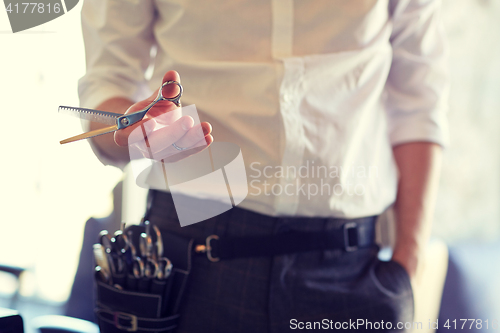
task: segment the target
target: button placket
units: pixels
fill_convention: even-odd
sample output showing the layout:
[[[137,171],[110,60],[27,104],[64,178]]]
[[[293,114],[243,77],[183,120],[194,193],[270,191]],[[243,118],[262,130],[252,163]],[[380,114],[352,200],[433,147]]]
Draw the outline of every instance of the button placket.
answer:
[[[302,58],[288,58],[283,60],[285,73],[281,87],[280,109],[282,114],[285,134],[285,148],[281,166],[285,169],[285,174],[279,181],[281,188],[281,195],[277,196],[275,202],[275,208],[278,213],[287,214],[293,214],[297,211],[298,205],[297,187],[300,186],[300,179],[287,170],[289,169],[297,171],[302,162],[304,147],[304,131],[299,110],[299,106],[302,92],[301,85],[304,69],[304,64]]]

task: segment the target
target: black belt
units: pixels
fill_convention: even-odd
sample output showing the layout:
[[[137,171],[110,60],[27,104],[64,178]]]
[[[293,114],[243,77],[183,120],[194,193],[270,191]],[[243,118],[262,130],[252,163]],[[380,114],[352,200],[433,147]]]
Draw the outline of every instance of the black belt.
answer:
[[[347,252],[355,251],[359,248],[363,248],[371,246],[375,244],[375,223],[376,217],[359,219],[364,222],[347,222],[338,229],[316,232],[305,232],[291,231],[286,233],[267,236],[243,237],[230,237],[226,238],[215,235],[211,235],[206,238],[205,244],[199,244],[195,246],[195,253],[205,253],[210,261],[216,262],[222,259],[230,259],[250,257],[271,256],[310,251],[342,249]]]

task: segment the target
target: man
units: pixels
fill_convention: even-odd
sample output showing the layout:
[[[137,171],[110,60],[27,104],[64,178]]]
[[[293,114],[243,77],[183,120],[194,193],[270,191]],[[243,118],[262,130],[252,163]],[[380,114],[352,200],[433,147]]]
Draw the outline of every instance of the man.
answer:
[[[208,144],[212,144],[211,127],[217,140],[234,142],[241,147],[251,184],[249,196],[238,207],[216,217],[184,228],[179,227],[171,197],[163,191],[154,191],[149,218],[164,229],[202,241],[212,233],[225,238],[279,235],[293,231],[349,235],[344,248],[290,253],[210,262],[206,257],[196,257],[189,288],[181,310],[180,332],[283,332],[304,328],[321,329],[317,323],[335,328],[355,329],[341,324],[353,320],[392,323],[386,330],[397,330],[397,322],[412,321],[413,303],[410,281],[417,277],[423,252],[429,235],[439,171],[441,147],[446,141],[445,111],[447,84],[438,0],[295,1],[289,0],[255,1],[213,1],[87,0],[84,4],[82,18],[87,58],[87,73],[79,83],[82,106],[123,113],[138,110],[149,103],[141,93],[146,83],[152,91],[163,81],[181,79],[185,90],[183,105],[195,104],[204,123],[200,124]],[[356,238],[371,238],[375,217],[394,204],[397,230],[392,260],[386,264],[376,260],[378,247],[370,242],[364,247],[350,244],[351,226],[357,231]],[[124,130],[93,139],[93,148],[103,162],[122,167],[128,162],[128,131]],[[193,125],[189,117],[183,117],[167,128],[150,134],[167,155],[175,153],[186,134]],[[156,107],[151,117],[175,110],[175,105],[165,103]],[[152,59],[154,67],[150,80],[143,77]],[[369,325],[357,329],[371,330]]]

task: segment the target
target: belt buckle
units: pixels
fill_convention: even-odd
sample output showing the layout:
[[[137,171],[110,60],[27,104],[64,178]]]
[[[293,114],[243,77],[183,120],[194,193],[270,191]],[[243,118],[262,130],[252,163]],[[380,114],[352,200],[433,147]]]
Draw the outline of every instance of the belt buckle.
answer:
[[[214,240],[218,240],[220,238],[216,235],[211,235],[206,238],[206,244],[204,245],[200,244],[195,247],[195,252],[200,253],[206,253],[208,259],[212,262],[217,262],[221,259],[217,257],[213,257],[212,254],[211,240],[216,239]]]
[[[351,245],[349,239],[349,230],[352,229],[357,229],[358,225],[356,222],[349,222],[343,225],[344,247],[346,252],[352,252],[357,250],[358,248],[358,244],[354,245]],[[358,241],[357,238],[356,241]]]
[[[114,324],[116,328],[130,332],[138,331],[137,330],[137,317],[134,315],[129,314],[122,312],[113,312]],[[130,326],[125,326],[121,325],[119,321],[121,319],[126,320],[130,320]]]

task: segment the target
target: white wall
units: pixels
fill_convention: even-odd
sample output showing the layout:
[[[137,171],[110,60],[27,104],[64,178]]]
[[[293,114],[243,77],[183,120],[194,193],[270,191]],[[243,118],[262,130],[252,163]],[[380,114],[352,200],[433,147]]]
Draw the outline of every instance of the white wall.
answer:
[[[474,239],[488,241],[498,239],[500,235],[500,19],[500,0],[444,0],[443,13],[444,24],[449,40],[450,53],[451,89],[449,119],[450,123],[451,143],[445,152],[443,172],[433,232],[451,243]]]
[[[122,174],[116,169],[103,167],[96,159],[85,141],[60,146],[59,141],[82,132],[79,119],[57,114],[58,105],[78,106],[77,81],[85,72],[85,62],[80,27],[81,0],[78,6],[60,18],[23,32],[12,34],[6,12],[0,9],[0,110],[2,119],[0,133],[1,152],[0,175],[0,263],[18,265],[30,268],[32,279],[25,279],[23,294],[53,301],[64,301],[68,295],[76,268],[82,240],[83,225],[90,216],[107,216],[111,207],[110,192]],[[7,292],[7,282],[0,279],[0,292]]]

